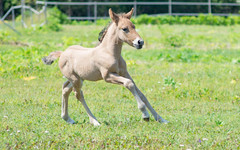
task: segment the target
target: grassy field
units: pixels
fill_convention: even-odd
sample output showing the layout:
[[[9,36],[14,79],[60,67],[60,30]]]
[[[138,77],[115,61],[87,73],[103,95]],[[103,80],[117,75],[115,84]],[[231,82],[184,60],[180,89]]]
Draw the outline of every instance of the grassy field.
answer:
[[[93,47],[97,45],[97,37],[103,26],[97,25],[65,25],[61,32],[45,31],[34,31],[30,29],[23,31],[21,37],[10,31],[0,30],[0,135],[0,149],[90,149],[172,149],[239,149],[240,141],[240,39],[240,26],[206,26],[164,25],[160,26],[144,25],[135,25],[146,44],[142,50],[136,50],[125,44],[122,54],[127,62],[129,71],[138,86],[147,97],[152,105],[162,117],[169,121],[169,124],[160,124],[151,116],[150,122],[144,122],[141,117],[141,113],[138,109],[136,102],[130,92],[121,86],[109,84],[102,81],[96,82],[84,82],[83,92],[89,107],[101,123],[101,127],[95,127],[89,124],[89,119],[81,103],[76,100],[73,94],[71,94],[69,104],[70,116],[79,123],[71,125],[61,119],[61,87],[65,80],[62,76],[56,62],[51,66],[46,66],[41,62],[41,58],[56,50],[63,50],[70,45],[77,44],[88,47]]]

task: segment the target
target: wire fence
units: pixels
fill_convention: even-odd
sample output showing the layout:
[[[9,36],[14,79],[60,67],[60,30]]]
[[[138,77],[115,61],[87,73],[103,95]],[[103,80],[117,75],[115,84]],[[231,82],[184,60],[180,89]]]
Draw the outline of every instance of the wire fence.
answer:
[[[41,1],[37,1],[36,4],[48,6],[75,6],[93,6],[94,10],[93,16],[68,16],[69,19],[74,20],[93,20],[105,18],[109,18],[106,16],[99,16],[98,13],[98,7],[101,6],[111,6],[122,5],[126,5],[134,7],[134,16],[140,15],[137,11],[137,7],[142,6],[167,6],[168,8],[168,12],[164,13],[152,14],[149,15],[165,15],[184,16],[197,16],[200,14],[209,14],[221,16],[237,15],[238,17],[240,14],[238,13],[213,13],[212,11],[212,7],[217,6],[235,6],[240,8],[240,3],[219,3],[211,2],[211,0],[208,0],[208,2],[173,2],[172,0],[168,0],[168,2],[139,2],[135,1],[131,2],[53,2]],[[174,12],[174,6],[204,6],[208,7],[207,12],[208,13],[182,13]]]
[[[24,28],[27,28],[27,26],[24,19],[25,17],[25,11],[26,9],[29,10],[30,14],[31,26],[33,26],[34,25],[33,20],[33,14],[40,16],[38,15],[43,14],[44,14],[45,21],[44,22],[40,24],[40,26],[44,25],[47,21],[47,8],[45,4],[40,11],[38,11],[33,8],[29,6],[27,6],[25,5],[25,1],[23,0],[21,1],[21,5],[11,7],[0,20],[3,24],[11,29],[15,32],[19,34],[21,33],[17,31],[15,27],[15,22],[16,18],[15,11],[17,9],[21,9],[21,23]],[[6,22],[5,23],[5,19],[10,15],[11,15],[12,19],[10,24]]]

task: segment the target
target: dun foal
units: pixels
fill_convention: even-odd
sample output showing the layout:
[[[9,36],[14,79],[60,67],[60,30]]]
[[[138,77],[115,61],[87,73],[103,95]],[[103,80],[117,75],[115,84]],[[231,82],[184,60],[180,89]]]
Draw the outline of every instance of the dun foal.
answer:
[[[73,89],[75,93],[76,97],[82,104],[86,110],[88,115],[90,119],[90,123],[96,126],[100,125],[95,116],[91,112],[86,103],[81,88],[84,80],[94,81],[103,80],[107,82],[121,85],[129,89],[137,101],[138,107],[142,113],[142,116],[145,121],[148,121],[150,116],[146,108],[147,107],[154,117],[157,122],[167,123],[151,106],[147,99],[137,87],[128,72],[127,69],[126,63],[122,57],[121,53],[123,42],[125,42],[137,49],[141,49],[144,43],[142,39],[136,31],[134,26],[130,19],[133,13],[133,9],[129,12],[125,14],[116,14],[109,8],[109,14],[112,21],[105,33],[100,44],[94,48],[85,48],[77,45],[71,46],[64,51],[58,51],[50,53],[51,54],[43,59],[44,63],[48,64],[52,64],[54,60],[60,57],[59,63],[59,67],[62,73],[68,80],[63,84],[62,91],[62,112],[61,117],[67,122],[71,124],[76,123],[70,117],[68,113],[68,98]]]

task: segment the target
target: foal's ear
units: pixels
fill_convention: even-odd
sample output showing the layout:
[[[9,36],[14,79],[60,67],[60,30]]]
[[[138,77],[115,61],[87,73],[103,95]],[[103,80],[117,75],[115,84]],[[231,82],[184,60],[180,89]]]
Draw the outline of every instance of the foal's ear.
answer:
[[[132,8],[131,11],[130,11],[124,15],[126,18],[130,19],[132,16],[134,8]]]
[[[110,7],[109,11],[109,15],[113,22],[116,22],[114,23],[118,24],[119,18],[119,16],[112,11]]]

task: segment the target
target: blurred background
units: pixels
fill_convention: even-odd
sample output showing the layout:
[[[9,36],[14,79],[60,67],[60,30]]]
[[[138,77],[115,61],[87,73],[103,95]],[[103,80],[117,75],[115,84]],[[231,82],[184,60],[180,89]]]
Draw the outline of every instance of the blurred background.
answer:
[[[90,0],[63,0],[59,1],[55,0],[48,0],[44,2],[58,2],[55,4],[49,4],[48,3],[49,7],[56,6],[63,12],[69,16],[94,16],[94,4],[86,5],[82,5],[70,4],[72,2],[125,2],[125,4],[117,5],[101,5],[103,4],[97,6],[97,12],[98,16],[107,16],[107,8],[112,7],[116,11],[121,12],[125,12],[129,10],[129,9],[134,6],[130,4],[126,4],[126,2],[136,2],[136,3],[140,2],[137,6],[137,10],[136,11],[138,15],[143,14],[164,14],[169,13],[169,4],[172,5],[172,13],[209,13],[209,2],[211,6],[211,13],[238,14],[240,9],[239,3],[240,5],[240,0],[159,0],[148,0],[150,1],[142,0],[129,1],[127,0],[114,0],[110,1],[106,0],[100,0],[96,1]],[[0,0],[0,17],[2,17],[12,6],[21,5],[21,0]],[[36,9],[42,1],[32,0],[25,0],[25,4],[32,7]],[[151,4],[151,2],[158,2],[163,4]],[[60,2],[68,2],[69,4],[64,4]],[[141,2],[147,2],[145,4],[141,4]],[[19,10],[15,13],[20,14]]]
[[[165,24],[165,23],[170,24],[210,24],[222,25],[233,24],[239,24],[239,17],[240,7],[240,0],[193,0],[189,1],[185,0],[160,0],[162,1],[152,0],[148,1],[140,0],[129,1],[125,0],[115,0],[111,1],[103,0],[98,1],[86,0],[79,1],[75,0],[64,0],[60,1],[52,0],[45,1],[31,0],[0,0],[0,13],[1,21],[10,28],[15,29],[15,26],[20,25],[23,27],[39,25],[41,26],[46,23],[49,17],[53,20],[60,23],[70,23],[82,20],[94,21],[108,18],[108,9],[111,8],[116,12],[126,12],[133,8],[134,8],[134,17],[140,16],[137,21],[138,23]],[[230,20],[225,19],[230,16]],[[11,25],[6,22],[10,21]],[[158,17],[160,16],[166,16],[164,17]],[[183,17],[188,16],[190,17]]]

